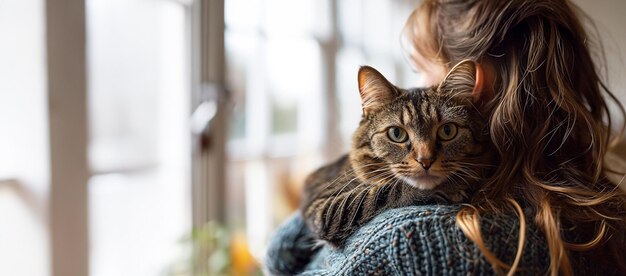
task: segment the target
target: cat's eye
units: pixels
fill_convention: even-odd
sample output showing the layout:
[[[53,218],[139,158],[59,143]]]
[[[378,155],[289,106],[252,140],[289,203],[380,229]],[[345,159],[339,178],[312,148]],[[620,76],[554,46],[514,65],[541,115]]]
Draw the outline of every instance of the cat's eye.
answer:
[[[453,123],[448,123],[441,125],[438,130],[437,133],[438,138],[444,141],[448,141],[451,140],[456,137],[458,129],[457,130],[457,125]]]
[[[403,129],[399,127],[390,127],[387,132],[387,134],[390,140],[394,142],[399,143],[405,142],[408,138],[408,136],[407,132]]]

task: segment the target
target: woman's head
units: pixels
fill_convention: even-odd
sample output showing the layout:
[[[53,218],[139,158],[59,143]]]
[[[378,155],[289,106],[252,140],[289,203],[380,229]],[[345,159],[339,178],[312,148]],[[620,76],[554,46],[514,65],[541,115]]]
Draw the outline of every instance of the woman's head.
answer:
[[[517,199],[533,212],[536,224],[544,230],[550,246],[552,272],[571,272],[567,251],[592,249],[610,237],[606,229],[623,228],[626,210],[625,195],[605,179],[603,158],[608,147],[611,129],[611,118],[606,100],[616,100],[602,83],[591,50],[592,42],[583,26],[583,13],[568,0],[481,0],[467,1],[445,0],[425,0],[410,16],[405,29],[410,54],[416,66],[435,78],[459,60],[472,59],[488,68],[489,82],[495,95],[490,103],[489,127],[493,144],[499,155],[499,165],[474,198],[472,204],[475,209],[467,209],[459,214],[459,221],[476,219],[480,212],[501,210]],[[564,226],[575,226],[577,233],[584,233],[588,239],[601,238],[594,243],[575,245],[566,241]],[[618,110],[624,115],[622,106],[617,102]],[[469,235],[475,242],[479,239]],[[467,233],[473,232],[461,227]]]

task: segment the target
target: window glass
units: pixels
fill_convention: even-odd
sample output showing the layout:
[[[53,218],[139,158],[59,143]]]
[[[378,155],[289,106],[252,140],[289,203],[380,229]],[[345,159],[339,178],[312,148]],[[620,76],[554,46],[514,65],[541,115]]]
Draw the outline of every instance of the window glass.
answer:
[[[4,43],[0,43],[0,218],[2,222],[0,229],[0,275],[50,275],[49,237],[48,224],[46,220],[46,199],[49,189],[48,105],[47,100],[44,0],[5,0],[0,2],[0,34]]]
[[[190,229],[190,172],[189,102],[188,41],[187,8],[178,1],[122,0],[88,0],[87,13],[90,132],[89,159],[94,176],[89,181],[90,251],[92,275],[159,275],[169,270],[181,256],[183,250],[181,242]]]

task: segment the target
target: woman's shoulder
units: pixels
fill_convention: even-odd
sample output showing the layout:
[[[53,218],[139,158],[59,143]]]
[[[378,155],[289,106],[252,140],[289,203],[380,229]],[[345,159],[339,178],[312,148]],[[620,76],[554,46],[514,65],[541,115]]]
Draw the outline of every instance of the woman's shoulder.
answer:
[[[456,214],[463,207],[460,205],[420,205],[388,210],[360,228],[356,233],[349,238],[343,248],[326,248],[310,259],[312,263],[306,264],[305,274],[316,275],[351,275],[355,274],[410,275],[428,274],[433,275],[450,275],[465,274],[492,275],[493,270],[480,251],[463,233],[456,225]],[[487,247],[503,262],[511,264],[517,250],[519,232],[519,219],[515,216],[500,215],[494,216],[486,215],[481,218],[481,226]],[[531,226],[526,229],[526,239],[523,257],[519,266],[525,267],[525,274],[542,273],[546,271],[548,258],[544,238]],[[291,224],[301,223],[301,220],[294,219]],[[283,238],[274,236],[274,240],[284,240]],[[290,228],[297,229],[293,224]]]
[[[372,260],[386,264],[385,268],[397,275],[413,274],[446,275],[468,274],[489,275],[494,273],[491,266],[478,248],[456,225],[456,214],[464,207],[461,205],[421,205],[390,210],[382,214],[359,230],[348,242],[342,254],[349,255],[348,259],[365,259],[366,263]],[[486,214],[480,219],[485,245],[502,261],[511,265],[516,254],[520,231],[525,231],[525,246],[520,265],[524,274],[545,273],[548,264],[547,247],[543,237],[532,224],[521,230],[518,216],[504,214],[492,215]]]

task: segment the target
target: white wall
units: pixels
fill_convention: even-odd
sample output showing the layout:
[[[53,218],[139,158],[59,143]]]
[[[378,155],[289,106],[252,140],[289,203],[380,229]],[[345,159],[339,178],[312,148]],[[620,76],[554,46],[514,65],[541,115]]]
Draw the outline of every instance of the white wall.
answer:
[[[609,75],[608,74],[609,81],[608,86],[617,96],[623,104],[626,104],[626,68],[625,64],[626,56],[626,1],[622,0],[572,0],[595,21],[603,43],[607,56]]]

